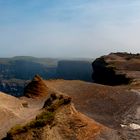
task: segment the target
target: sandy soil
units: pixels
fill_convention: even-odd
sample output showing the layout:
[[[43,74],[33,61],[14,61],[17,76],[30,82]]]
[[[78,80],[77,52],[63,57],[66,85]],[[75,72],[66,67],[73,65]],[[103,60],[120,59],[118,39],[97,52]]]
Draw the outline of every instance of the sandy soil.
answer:
[[[14,97],[3,93],[0,93],[0,126],[0,139],[6,135],[6,134],[10,129],[12,127],[17,124],[20,124],[25,123],[36,117],[35,116],[39,113],[40,108],[42,108],[43,104],[44,103],[40,100],[33,99],[29,99],[25,97],[20,99]]]

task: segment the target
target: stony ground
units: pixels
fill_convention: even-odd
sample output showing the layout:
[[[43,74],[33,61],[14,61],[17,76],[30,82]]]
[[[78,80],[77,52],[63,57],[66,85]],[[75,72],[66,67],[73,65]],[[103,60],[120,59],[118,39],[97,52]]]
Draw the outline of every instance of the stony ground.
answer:
[[[48,88],[48,92],[55,92],[71,96],[75,105],[76,109],[89,117],[95,121],[95,122],[100,124],[109,129],[107,132],[102,132],[99,139],[106,140],[139,140],[140,136],[140,127],[139,129],[140,121],[140,91],[139,86],[117,86],[113,87],[111,86],[107,86],[91,83],[80,81],[53,80],[44,81]],[[28,122],[34,118],[40,111],[46,99],[46,91],[44,97],[38,98],[31,98],[23,97],[19,99],[2,93],[0,95],[0,123],[4,125],[0,125],[0,138],[6,135],[6,132],[13,126],[17,124],[23,124]]]
[[[119,139],[122,140],[139,140],[140,138],[140,87],[139,85],[127,86],[117,86],[113,87],[109,86],[105,86],[97,84],[84,82],[80,81],[70,81],[60,80],[56,80],[54,81],[46,81],[46,84],[51,88],[58,91],[69,95],[73,98],[76,108],[83,113],[92,118],[98,122],[108,127],[118,131]],[[105,139],[105,137],[109,139],[110,135],[114,135],[114,140],[118,139],[115,134],[111,132],[107,137],[106,134],[103,134],[103,138]]]

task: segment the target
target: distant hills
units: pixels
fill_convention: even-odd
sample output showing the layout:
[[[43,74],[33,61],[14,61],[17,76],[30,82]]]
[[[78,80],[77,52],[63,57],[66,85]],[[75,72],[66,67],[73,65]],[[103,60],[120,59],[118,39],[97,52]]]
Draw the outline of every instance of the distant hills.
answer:
[[[58,61],[60,60],[58,59],[53,58],[55,59],[52,58],[40,58],[29,56],[14,56],[16,57],[6,58],[0,58],[0,63],[7,63],[11,61],[15,61],[18,60],[19,61],[20,60],[32,62],[38,63],[46,65],[46,63],[48,67],[56,66]]]
[[[43,58],[38,58],[30,56],[14,56],[16,57],[8,58],[0,58],[0,91],[1,91],[17,96],[19,96],[23,94],[23,89],[28,81],[32,79],[36,74],[38,74],[45,79],[56,79],[75,80],[92,81],[92,68],[91,64],[92,60],[90,59],[81,59],[83,58],[77,59],[72,59],[74,58],[67,60],[63,59]]]

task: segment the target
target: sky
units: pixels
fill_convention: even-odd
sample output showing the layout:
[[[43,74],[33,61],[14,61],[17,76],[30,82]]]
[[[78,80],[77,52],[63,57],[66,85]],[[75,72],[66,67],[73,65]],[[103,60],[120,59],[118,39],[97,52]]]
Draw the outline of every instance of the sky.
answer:
[[[62,57],[69,57],[90,58],[94,58],[112,52],[123,52],[140,53],[140,0],[73,0],[0,0],[0,57],[26,56],[47,57],[53,57],[57,58]]]

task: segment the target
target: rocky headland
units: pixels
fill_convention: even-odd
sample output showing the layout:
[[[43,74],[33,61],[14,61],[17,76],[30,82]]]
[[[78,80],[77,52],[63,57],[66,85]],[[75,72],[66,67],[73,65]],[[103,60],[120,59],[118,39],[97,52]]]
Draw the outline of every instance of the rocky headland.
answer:
[[[104,56],[101,57],[96,59],[92,64],[94,71],[93,76],[93,80],[97,83],[109,85],[115,85],[128,84],[133,83],[137,81],[140,81],[140,54],[136,54],[120,53],[111,53],[111,54]]]

